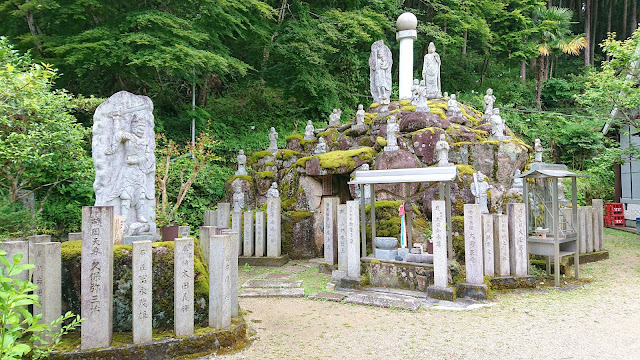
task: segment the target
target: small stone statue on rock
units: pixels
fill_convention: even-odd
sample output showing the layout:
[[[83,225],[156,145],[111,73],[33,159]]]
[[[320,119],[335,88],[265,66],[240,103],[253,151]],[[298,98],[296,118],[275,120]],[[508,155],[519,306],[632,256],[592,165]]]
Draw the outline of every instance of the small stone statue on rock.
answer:
[[[519,177],[521,174],[521,173],[520,169],[516,169],[513,179],[513,183],[512,188],[517,189],[522,189],[523,187],[523,178]]]
[[[483,119],[490,119],[493,114],[494,104],[494,103],[496,99],[491,88],[487,89],[486,94],[484,97],[484,112]]]
[[[535,151],[535,162],[542,163],[543,147],[540,140],[541,139],[535,139],[534,149]]]
[[[507,140],[512,138],[505,135],[506,127],[504,120],[501,118],[499,108],[493,108],[493,114],[490,119],[491,127],[492,131],[491,138],[499,140]]]
[[[270,144],[268,150],[270,153],[274,154],[278,152],[278,148],[277,144],[278,134],[275,129],[274,127],[271,127],[269,135]]]
[[[233,187],[234,188],[233,201],[233,211],[242,211],[245,207],[245,197],[240,184],[236,183]]]
[[[441,60],[439,55],[436,51],[435,45],[432,41],[428,46],[428,53],[424,57],[422,76],[427,88],[427,99],[439,99],[442,97],[441,86],[441,80],[440,76],[441,70]]]
[[[313,125],[311,120],[309,120],[305,129],[304,141],[305,140],[314,140],[315,138],[315,132],[314,134],[315,129]]]
[[[471,186],[471,191],[475,198],[475,204],[481,204],[481,213],[485,214],[489,214],[488,205],[488,190],[492,188],[486,180],[486,176],[480,172],[476,172],[478,173],[474,173],[474,180]]]
[[[318,144],[317,144],[315,149],[314,152],[315,155],[323,154],[327,152],[327,145],[324,139],[325,138],[320,137],[319,140]]]
[[[446,114],[448,117],[455,118],[461,118],[462,116],[462,111],[457,101],[456,96],[455,94],[451,94],[451,95],[448,101],[448,109]]]
[[[396,151],[400,149],[397,143],[397,134],[399,131],[399,126],[396,122],[395,116],[390,116],[387,122],[387,144],[384,148],[384,152]]]
[[[359,126],[364,126],[365,124],[364,119],[365,121],[365,112],[362,104],[358,104],[358,109],[356,113],[356,125]]]
[[[267,198],[275,198],[279,197],[279,195],[278,186],[276,182],[272,182],[272,184],[270,188],[267,192]]]
[[[424,80],[422,80],[418,88],[418,98],[415,112],[423,112],[427,113],[431,111],[428,105],[427,92],[427,88]]]
[[[420,80],[418,79],[414,79],[412,84],[411,89],[412,96],[411,105],[418,105],[419,98],[420,96]]]
[[[391,71],[393,62],[391,50],[384,44],[383,40],[378,40],[371,45],[371,52],[369,60],[370,72],[370,88],[374,103],[375,101],[383,105],[388,104],[389,105],[392,85]]]
[[[450,149],[450,145],[448,143],[445,139],[445,133],[440,134],[440,140],[436,143],[435,148],[438,158],[438,162],[437,166],[440,167],[449,166],[454,165],[448,161],[448,153]]]
[[[246,166],[246,159],[247,161],[246,155],[245,155],[243,150],[240,150],[238,156],[237,155],[238,168],[235,174],[236,175],[247,175]]]
[[[334,107],[332,114],[330,114],[329,118],[330,118],[329,122],[329,126],[332,127],[338,127],[341,125],[341,121],[340,120],[342,111],[339,109],[335,109]]]

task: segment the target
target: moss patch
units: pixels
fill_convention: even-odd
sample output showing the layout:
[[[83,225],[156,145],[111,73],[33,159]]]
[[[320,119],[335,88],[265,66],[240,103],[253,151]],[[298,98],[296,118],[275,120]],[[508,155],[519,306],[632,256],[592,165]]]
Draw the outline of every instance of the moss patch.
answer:
[[[375,152],[371,147],[363,147],[363,148],[341,151],[334,151],[323,154],[317,156],[319,160],[321,168],[329,170],[332,169],[340,169],[345,170],[342,172],[349,172],[354,169],[356,164],[353,158],[356,157],[362,161],[370,163],[373,159]]]
[[[369,107],[370,108],[374,108],[380,106],[380,104],[376,102],[372,103]]]
[[[406,105],[408,106],[403,106],[401,109],[401,110],[406,111],[410,111],[415,112],[415,111],[417,107],[416,105]]]
[[[400,105],[409,105],[411,102],[411,100],[407,99],[403,100],[399,100],[398,103]]]
[[[285,139],[286,142],[288,142],[294,139],[297,139],[302,140],[303,138],[303,134],[294,134],[287,136]]]
[[[272,156],[272,153],[266,150],[262,151],[259,151],[252,154],[250,160],[251,158],[251,164],[253,164],[257,162],[261,159],[267,156]]]
[[[475,171],[474,167],[470,165],[456,164],[458,175],[459,177],[463,175],[470,175],[472,176]]]
[[[227,181],[227,184],[232,184],[233,182],[234,181],[239,178],[243,180],[248,181],[253,187],[253,180],[251,176],[247,175],[233,175],[235,176],[231,176]]]
[[[412,132],[411,135],[413,136],[424,132],[427,131],[431,132],[432,135],[435,135],[435,128],[433,127],[428,127]]]
[[[379,135],[376,139],[376,143],[383,147],[387,145],[387,140],[380,136]]]
[[[262,171],[264,172],[259,172],[257,173],[257,177],[261,179],[272,179],[276,176],[275,175],[273,172],[269,171]]]
[[[371,147],[372,147],[376,144],[375,143],[370,137],[366,136],[357,141],[360,146]]]
[[[276,153],[276,158],[285,161],[290,159],[295,156],[299,156],[302,155],[301,153],[296,151],[287,149],[282,149],[284,150],[279,150],[277,154]]]

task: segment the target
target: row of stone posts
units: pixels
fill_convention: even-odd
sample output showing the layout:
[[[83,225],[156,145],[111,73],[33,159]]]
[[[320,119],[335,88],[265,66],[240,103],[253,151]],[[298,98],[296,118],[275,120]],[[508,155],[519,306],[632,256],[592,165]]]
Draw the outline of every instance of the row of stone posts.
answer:
[[[81,327],[81,348],[86,349],[110,346],[112,337],[113,299],[113,207],[107,206],[82,207],[82,233],[81,316],[85,319]],[[236,247],[238,234],[228,229],[223,229],[211,226],[202,226],[200,230],[200,244],[207,249],[206,255],[209,266],[209,326],[213,328],[224,328],[230,326],[232,317],[237,315],[237,252]],[[152,339],[152,320],[153,310],[152,285],[153,281],[152,266],[152,258],[153,250],[151,241],[135,241],[133,245],[132,273],[133,339],[135,344],[151,343]],[[175,332],[177,336],[194,334],[194,238],[179,238],[174,240],[174,320]]]
[[[332,276],[334,282],[338,282],[344,279],[349,280],[353,283],[359,283],[360,279],[361,271],[360,247],[361,243],[360,222],[360,205],[357,200],[347,201],[346,204],[340,204],[339,198],[335,197],[323,197],[324,235],[324,254],[326,263],[332,265],[338,264],[338,269],[333,271]]]
[[[580,235],[579,239],[580,253],[582,254],[601,251],[604,250],[604,227],[603,210],[604,204],[602,199],[592,199],[592,206],[587,206],[579,207],[577,211],[578,224],[573,224],[572,212],[572,208],[561,208],[560,210],[566,227],[569,226]]]
[[[213,226],[219,228],[231,228],[239,234],[237,248],[237,252],[238,256],[250,257],[281,257],[281,203],[279,197],[267,198],[267,209],[266,214],[262,211],[230,211],[230,203],[218,203],[218,210],[206,210],[204,217],[205,226]]]

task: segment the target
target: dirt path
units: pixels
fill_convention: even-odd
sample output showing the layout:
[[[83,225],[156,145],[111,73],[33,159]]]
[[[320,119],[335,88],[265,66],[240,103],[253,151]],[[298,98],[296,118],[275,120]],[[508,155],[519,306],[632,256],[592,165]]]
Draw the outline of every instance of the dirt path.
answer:
[[[428,358],[449,359],[640,359],[640,236],[607,230],[605,236],[605,245],[610,251],[611,259],[597,263],[581,265],[583,277],[594,280],[577,289],[568,291],[552,290],[542,292],[504,293],[495,297],[493,306],[472,311],[447,311],[432,309],[422,309],[416,313],[372,307],[299,299],[240,299],[240,305],[247,313],[246,318],[256,333],[256,341],[248,348],[238,353],[210,358],[241,359],[402,359]]]

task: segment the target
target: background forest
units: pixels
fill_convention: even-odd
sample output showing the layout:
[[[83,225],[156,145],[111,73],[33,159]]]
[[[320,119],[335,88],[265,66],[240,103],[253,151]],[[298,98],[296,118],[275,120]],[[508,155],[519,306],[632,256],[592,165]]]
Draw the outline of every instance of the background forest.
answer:
[[[358,104],[370,104],[368,59],[371,43],[383,38],[394,52],[394,85],[397,98],[397,43],[395,39],[395,20],[402,12],[411,11],[418,17],[418,39],[414,47],[416,79],[429,42],[433,40],[442,59],[442,91],[458,94],[458,100],[481,109],[485,89],[492,88],[508,126],[529,144],[539,137],[547,150],[544,161],[562,163],[592,176],[580,181],[581,202],[595,197],[613,200],[613,165],[621,158],[614,142],[600,133],[616,100],[602,92],[607,77],[623,79],[638,39],[620,42],[633,34],[639,19],[638,0],[369,0],[302,1],[298,0],[107,1],[103,0],[4,0],[0,7],[0,60],[0,173],[0,235],[9,235],[33,228],[58,235],[79,229],[81,205],[93,205],[91,146],[92,109],[120,89],[151,97],[155,105],[156,132],[179,145],[191,140],[191,125],[215,141],[204,144],[213,160],[196,166],[183,156],[170,171],[172,180],[167,185],[168,198],[175,200],[180,190],[180,171],[199,171],[178,212],[179,222],[200,225],[204,209],[211,208],[224,194],[224,180],[235,171],[236,151],[266,149],[268,128],[276,127],[283,147],[286,135],[303,129],[307,119],[322,127],[333,107],[343,109],[343,120],[352,118]],[[20,203],[34,192],[36,216],[29,216]],[[619,61],[613,69],[601,64],[611,56]],[[637,107],[637,99],[629,97],[628,109]],[[607,51],[600,45],[609,37]]]

